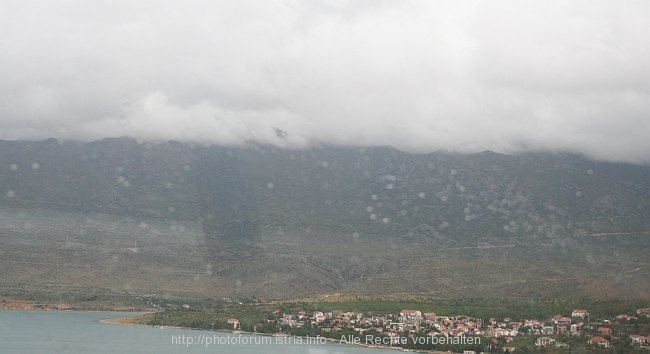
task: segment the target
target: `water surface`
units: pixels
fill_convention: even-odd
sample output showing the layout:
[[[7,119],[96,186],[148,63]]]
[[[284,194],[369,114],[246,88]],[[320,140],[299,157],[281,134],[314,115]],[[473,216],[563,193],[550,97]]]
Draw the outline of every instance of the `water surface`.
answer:
[[[256,344],[261,336],[240,335],[216,332],[171,328],[160,329],[156,327],[142,326],[114,325],[98,322],[103,319],[125,317],[134,314],[114,312],[68,312],[46,311],[24,311],[2,310],[0,314],[0,353],[11,353],[15,354],[28,353],[64,353],[68,354],[107,353],[123,354],[134,353],[224,353],[247,354],[261,353],[278,354],[286,353],[295,354],[385,354],[403,353],[398,351],[372,349],[355,346],[332,343],[322,344]],[[228,336],[233,341],[247,342],[249,344],[217,344],[205,345],[208,341],[225,343]],[[202,344],[187,345],[189,336],[196,343],[202,340]],[[171,343],[176,335],[176,344]],[[181,335],[186,337],[184,345]],[[244,340],[232,338],[242,336]]]

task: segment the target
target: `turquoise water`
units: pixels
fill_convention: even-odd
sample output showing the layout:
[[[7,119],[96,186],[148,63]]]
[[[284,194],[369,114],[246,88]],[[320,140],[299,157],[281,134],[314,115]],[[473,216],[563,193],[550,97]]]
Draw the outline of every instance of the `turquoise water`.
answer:
[[[322,344],[301,344],[259,343],[261,336],[244,335],[170,328],[161,329],[156,327],[115,325],[100,323],[99,320],[111,318],[124,317],[133,314],[112,312],[4,311],[0,312],[0,353],[16,354],[27,353],[65,353],[69,354],[88,353],[114,353],[118,354],[139,353],[226,353],[245,354],[262,353],[279,354],[283,353],[300,354],[387,354],[402,353],[397,351],[372,349],[355,346],[332,343]],[[188,346],[189,337],[195,342],[203,341],[201,345],[193,344]],[[205,346],[206,342],[220,342],[224,344],[212,344]],[[226,344],[229,339],[239,344]],[[276,339],[271,337],[264,337],[267,341]],[[177,344],[172,343],[174,337]]]

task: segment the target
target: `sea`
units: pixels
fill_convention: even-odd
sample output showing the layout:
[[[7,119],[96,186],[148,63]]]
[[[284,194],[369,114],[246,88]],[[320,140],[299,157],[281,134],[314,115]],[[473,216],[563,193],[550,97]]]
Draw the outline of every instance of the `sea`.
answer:
[[[333,342],[324,342],[319,339],[300,339],[293,337],[282,338],[256,335],[150,326],[109,324],[100,322],[107,319],[133,316],[134,313],[109,312],[26,311],[17,310],[0,310],[0,353],[16,354],[57,353],[75,354],[98,353],[133,354],[154,353],[158,354],[173,353],[189,353],[278,354],[389,354],[404,353],[397,350],[370,348]]]

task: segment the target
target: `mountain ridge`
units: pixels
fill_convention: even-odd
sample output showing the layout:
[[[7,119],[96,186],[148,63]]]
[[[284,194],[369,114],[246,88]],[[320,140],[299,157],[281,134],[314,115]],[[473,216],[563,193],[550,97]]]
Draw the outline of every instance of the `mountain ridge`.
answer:
[[[458,295],[464,293],[499,296],[530,294],[553,296],[566,290],[578,296],[648,296],[647,232],[650,228],[650,166],[592,161],[576,155],[541,153],[506,155],[488,152],[467,155],[442,152],[414,155],[388,147],[321,147],[301,150],[285,150],[270,146],[224,147],[174,142],[154,143],[121,137],[89,142],[63,142],[51,139],[41,142],[0,141],[0,207],[6,216],[0,226],[0,235],[5,243],[5,287],[10,288],[25,280],[7,269],[19,269],[31,283],[46,288],[44,279],[58,279],[64,285],[73,282],[112,289],[133,289],[269,297],[287,297],[333,291],[346,291],[375,294],[408,291]],[[38,266],[38,259],[47,264],[64,264],[61,275]],[[145,273],[148,281],[137,280]],[[22,267],[19,258],[28,260]]]

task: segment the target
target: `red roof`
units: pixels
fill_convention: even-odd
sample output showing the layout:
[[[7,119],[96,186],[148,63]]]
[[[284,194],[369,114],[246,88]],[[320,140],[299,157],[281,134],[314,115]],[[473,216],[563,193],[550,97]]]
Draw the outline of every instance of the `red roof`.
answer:
[[[591,342],[608,342],[607,339],[604,338],[599,336],[595,336],[590,339]]]

